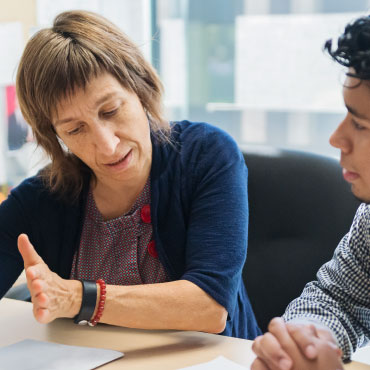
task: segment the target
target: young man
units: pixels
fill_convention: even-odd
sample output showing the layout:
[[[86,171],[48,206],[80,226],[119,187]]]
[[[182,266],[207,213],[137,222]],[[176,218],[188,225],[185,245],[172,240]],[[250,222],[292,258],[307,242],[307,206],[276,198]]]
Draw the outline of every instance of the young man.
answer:
[[[346,27],[344,33],[339,37],[337,48],[333,50],[331,40],[326,43],[325,48],[334,60],[348,68],[346,80],[343,87],[344,102],[348,112],[344,119],[330,138],[330,144],[341,151],[341,163],[344,178],[350,183],[353,195],[363,201],[358,210],[349,231],[340,242],[331,261],[322,266],[317,274],[318,280],[307,284],[301,296],[289,305],[283,317],[272,320],[269,326],[269,332],[257,338],[253,346],[257,358],[252,366],[252,370],[283,369],[321,369],[329,370],[343,368],[339,359],[348,360],[357,347],[365,345],[370,339],[370,113],[370,16],[360,18]]]

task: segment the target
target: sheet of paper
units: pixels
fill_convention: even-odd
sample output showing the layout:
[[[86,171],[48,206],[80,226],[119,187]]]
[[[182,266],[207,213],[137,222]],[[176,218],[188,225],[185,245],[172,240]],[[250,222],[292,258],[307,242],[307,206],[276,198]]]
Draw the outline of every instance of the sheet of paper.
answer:
[[[85,347],[64,345],[55,343],[27,339],[11,345],[0,348],[0,363],[2,369],[23,370],[66,370],[91,370],[119,358],[123,357],[123,353],[117,351]]]
[[[226,370],[224,369],[231,370],[247,370],[251,369],[248,367],[244,367],[222,356],[220,356],[209,362],[187,367],[179,370]]]

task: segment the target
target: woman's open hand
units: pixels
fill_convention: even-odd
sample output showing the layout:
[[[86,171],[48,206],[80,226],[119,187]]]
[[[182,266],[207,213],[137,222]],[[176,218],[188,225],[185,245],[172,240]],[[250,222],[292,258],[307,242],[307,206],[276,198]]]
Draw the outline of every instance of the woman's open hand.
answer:
[[[27,234],[21,234],[18,238],[18,249],[22,256],[27,280],[27,285],[30,292],[33,305],[33,314],[37,321],[41,323],[48,323],[59,317],[74,317],[78,312],[81,304],[82,290],[81,282],[74,280],[67,280],[63,279],[55,273],[51,271],[42,259],[37,253],[28,238]]]

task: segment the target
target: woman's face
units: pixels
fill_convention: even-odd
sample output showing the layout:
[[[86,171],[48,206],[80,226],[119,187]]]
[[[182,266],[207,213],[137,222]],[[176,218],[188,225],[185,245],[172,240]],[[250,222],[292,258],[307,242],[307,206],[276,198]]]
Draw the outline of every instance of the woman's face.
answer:
[[[71,152],[83,161],[96,175],[98,183],[103,183],[119,181],[133,182],[146,170],[150,168],[152,151],[149,123],[141,103],[137,95],[124,88],[115,77],[108,73],[104,73],[90,81],[85,88],[76,90],[75,94],[59,103],[57,107],[57,117],[52,121],[58,135]]]

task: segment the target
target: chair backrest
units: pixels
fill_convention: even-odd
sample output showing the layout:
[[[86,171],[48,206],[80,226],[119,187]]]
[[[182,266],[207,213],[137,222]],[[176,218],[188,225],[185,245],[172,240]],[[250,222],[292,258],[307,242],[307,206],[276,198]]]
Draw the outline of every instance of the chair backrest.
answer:
[[[348,231],[356,210],[360,203],[352,195],[349,184],[344,181],[338,161],[332,158],[303,152],[268,148],[244,150],[244,158],[249,170],[248,186],[250,214],[248,252],[247,261],[243,271],[243,278],[261,330],[265,331],[268,323],[273,317],[282,315],[290,301],[300,295],[306,283],[315,279],[318,268],[330,259],[339,241]]]

